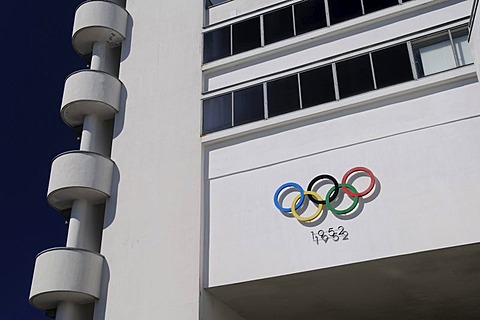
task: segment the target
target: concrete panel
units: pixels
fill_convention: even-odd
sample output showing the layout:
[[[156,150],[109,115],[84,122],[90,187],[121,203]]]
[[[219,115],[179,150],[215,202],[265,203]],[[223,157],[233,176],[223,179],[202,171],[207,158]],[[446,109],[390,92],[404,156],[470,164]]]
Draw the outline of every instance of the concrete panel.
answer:
[[[480,241],[476,227],[480,224],[474,191],[480,179],[480,169],[475,163],[480,154],[480,148],[478,144],[480,117],[476,103],[478,87],[477,83],[382,107],[363,110],[343,116],[333,117],[265,135],[255,135],[255,139],[244,138],[237,144],[225,143],[209,152],[209,172],[215,172],[207,183],[206,208],[209,215],[208,268],[208,286],[212,287],[272,277],[404,254],[471,243]],[[350,216],[336,216],[325,210],[315,224],[301,224],[290,216],[281,214],[272,203],[275,190],[285,182],[295,181],[305,188],[316,175],[328,173],[340,179],[346,171],[355,166],[366,166],[373,171],[379,183],[375,195],[360,201],[360,209]],[[349,240],[316,244],[312,239],[311,232],[342,226],[350,233]],[[293,199],[289,198],[285,200],[287,207]],[[348,200],[344,199],[343,206],[348,205]]]

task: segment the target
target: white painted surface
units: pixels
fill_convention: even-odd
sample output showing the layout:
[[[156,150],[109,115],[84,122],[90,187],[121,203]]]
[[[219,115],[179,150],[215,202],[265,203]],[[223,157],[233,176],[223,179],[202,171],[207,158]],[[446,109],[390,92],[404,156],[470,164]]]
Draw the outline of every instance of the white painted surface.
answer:
[[[202,164],[200,134],[201,80],[202,2],[143,1],[129,0],[126,5],[132,19],[131,32],[123,48],[120,77],[126,88],[126,105],[116,118],[112,155],[118,169],[114,178],[115,186],[107,205],[101,253],[106,257],[107,262],[101,297],[96,307],[94,319],[149,319],[159,317],[163,319],[199,319],[200,285],[201,175]],[[215,313],[221,309],[224,315],[228,315],[222,303],[212,303],[205,310],[204,319],[230,319],[216,317]],[[205,297],[207,304],[212,298]]]
[[[209,173],[207,210],[210,214],[209,263],[209,286],[216,286],[282,275],[386,257],[476,242],[480,241],[477,229],[480,222],[474,193],[480,179],[480,169],[474,160],[480,156],[479,137],[480,113],[475,102],[480,99],[478,82],[446,91],[361,111],[299,125],[288,130],[256,135],[256,139],[243,138],[239,143],[226,144],[209,152]],[[273,196],[276,189],[285,182],[294,181],[305,187],[317,174],[328,173],[340,179],[346,171],[355,166],[365,166],[373,170],[381,185],[378,196],[365,204],[360,215],[352,220],[342,220],[329,213],[320,225],[313,227],[303,226],[293,218],[285,217],[274,207]],[[350,241],[315,245],[309,232],[343,225],[350,234]]]
[[[322,268],[383,257],[479,241],[473,229],[478,223],[473,206],[474,192],[479,177],[479,170],[474,164],[480,152],[477,145],[478,111],[473,101],[479,99],[477,83],[451,88],[424,88],[423,95],[411,89],[403,101],[392,93],[387,100],[375,97],[395,88],[371,94],[375,108],[366,107],[353,97],[337,103],[361,107],[328,114],[314,120],[316,108],[308,119],[284,126],[280,123],[270,131],[254,130],[255,139],[225,137],[216,145],[209,140],[208,157],[202,158],[200,133],[202,85],[201,58],[202,3],[129,0],[127,6],[131,19],[126,43],[123,48],[120,76],[126,87],[125,103],[116,119],[112,157],[117,164],[112,195],[107,205],[101,252],[106,258],[101,297],[96,305],[94,319],[147,319],[160,315],[162,319],[181,319],[230,320],[242,318],[216,298],[199,288],[202,281],[208,280],[207,285],[214,286]],[[274,190],[283,182],[294,180],[305,186],[315,174],[328,172],[339,178],[348,168],[363,164],[373,170],[381,185],[378,196],[364,205],[361,214],[353,220],[340,220],[329,214],[318,228],[345,225],[351,236],[349,242],[316,246],[311,240],[310,229],[277,212],[272,201]],[[330,54],[403,34],[408,30],[459,17],[455,8],[424,16],[413,24],[403,22],[382,30],[353,38],[322,45]],[[224,77],[231,83],[291,67],[318,57],[318,47],[317,53],[293,59],[272,60]],[[201,227],[203,214],[207,215],[208,256],[202,257]],[[203,164],[206,169],[202,183]],[[204,270],[208,279],[202,279]]]

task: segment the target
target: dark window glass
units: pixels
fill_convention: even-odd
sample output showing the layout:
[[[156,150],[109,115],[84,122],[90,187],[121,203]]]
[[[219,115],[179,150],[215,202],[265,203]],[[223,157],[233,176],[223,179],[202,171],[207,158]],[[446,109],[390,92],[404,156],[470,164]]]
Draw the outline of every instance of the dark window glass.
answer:
[[[332,70],[331,64],[327,66],[305,72],[300,74],[301,91],[302,99],[302,105],[304,108],[335,100],[335,94]]]
[[[329,9],[330,15],[330,24],[334,24],[354,18],[362,15],[362,9],[360,0],[328,0]]]
[[[343,98],[368,91],[373,90],[374,88],[372,75],[369,54],[336,63],[336,67],[340,97]]]
[[[407,81],[413,80],[413,75],[407,47],[406,44],[401,44],[396,46],[377,51],[372,53],[372,57],[377,88],[381,88]]]
[[[253,49],[261,46],[261,42],[260,37],[260,18],[256,17],[233,25],[233,53],[235,54]]]
[[[265,44],[273,43],[294,36],[293,26],[292,9],[290,6],[280,10],[274,11],[270,13],[264,15],[264,30]]]
[[[209,133],[228,128],[232,126],[231,98],[231,94],[229,93],[224,95],[204,100],[203,103],[203,134]]]
[[[310,0],[303,2],[299,3],[294,6],[295,16],[295,21],[296,31],[297,35],[321,28],[326,26],[326,18],[324,0]]]
[[[230,27],[229,26],[208,32],[204,34],[204,62],[208,62],[216,60],[230,55]]]
[[[232,0],[206,0],[206,6],[207,8],[220,4],[230,1]]]
[[[399,4],[397,0],[363,0],[364,8],[366,14],[369,13],[373,12],[389,7],[394,6]]]
[[[270,117],[286,113],[300,109],[299,99],[298,84],[297,75],[293,75],[288,77],[273,81],[267,83],[268,109],[269,118]]]
[[[263,85],[259,85],[234,92],[234,126],[239,125],[259,120],[264,119],[264,112],[263,89]]]

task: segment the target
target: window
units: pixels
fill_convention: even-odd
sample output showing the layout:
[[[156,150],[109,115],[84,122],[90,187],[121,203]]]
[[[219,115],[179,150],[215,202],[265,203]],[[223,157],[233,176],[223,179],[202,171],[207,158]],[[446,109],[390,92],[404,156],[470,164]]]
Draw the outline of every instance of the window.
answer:
[[[261,84],[255,86],[234,92],[234,124],[235,126],[259,120],[264,119],[264,106],[263,89],[263,85]]]
[[[461,29],[459,30],[453,30],[452,35],[455,52],[458,58],[458,62],[460,66],[469,64],[473,63],[473,58],[468,43],[468,29]]]
[[[369,54],[363,55],[336,63],[337,76],[340,96],[340,98],[343,98],[369,91],[374,89],[372,73]]]
[[[203,103],[203,123],[202,130],[203,134],[209,133],[228,128],[232,126],[232,102],[231,93],[204,100]]]
[[[233,37],[233,54],[235,54],[250,50],[261,46],[260,31],[260,19],[261,18],[257,17],[252,19],[246,20],[233,25],[233,31],[232,29]]]
[[[297,35],[301,34],[321,28],[325,27],[327,26],[326,19],[325,8],[325,4],[323,0],[308,0],[294,5],[295,19],[295,26]]]
[[[468,64],[474,63],[471,55],[467,40],[468,32],[467,28],[458,28],[460,29],[448,30],[445,32],[416,40],[412,44],[417,72],[420,77],[426,76],[451,69]]]
[[[360,0],[328,0],[328,3],[330,15],[330,22],[332,25],[338,23],[357,17],[362,15],[362,5]]]
[[[372,58],[376,83],[378,88],[381,88],[408,81],[413,79],[412,67],[406,43],[373,52],[372,53]]]
[[[208,62],[220,59],[230,55],[231,54],[230,45],[230,25],[219,29],[208,32],[204,34],[204,62]]]
[[[298,79],[296,74],[291,76],[269,82],[267,84],[268,110],[268,114],[270,117],[286,113],[300,109],[299,95],[298,86]]]
[[[467,40],[468,31],[465,27],[461,27],[410,41],[405,42],[360,55],[355,57],[294,74],[245,88],[212,98],[203,100],[203,134],[209,133],[275,116],[318,105],[370,91],[413,80],[417,76],[421,77],[473,63]],[[265,98],[264,91],[266,85],[266,106],[267,112],[265,112]]]
[[[456,67],[454,53],[448,34],[442,34],[444,35],[431,38],[423,39],[415,43],[414,47],[415,57],[415,62],[417,69],[417,71],[420,77],[429,75]]]
[[[264,30],[265,44],[269,44],[294,36],[292,10],[291,6],[284,8],[264,15]]]
[[[332,69],[331,65],[304,72],[300,74],[302,105],[303,108],[309,107],[331,101],[335,101],[335,93]]]
[[[396,5],[399,5],[398,0],[363,0],[364,11],[365,13],[366,14],[380,10],[389,7]]]

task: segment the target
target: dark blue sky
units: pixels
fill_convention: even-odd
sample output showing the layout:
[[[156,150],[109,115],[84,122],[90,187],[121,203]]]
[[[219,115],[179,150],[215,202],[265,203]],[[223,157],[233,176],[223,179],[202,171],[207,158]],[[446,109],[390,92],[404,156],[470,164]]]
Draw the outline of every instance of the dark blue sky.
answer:
[[[75,0],[28,0],[2,2],[2,26],[0,30],[2,71],[2,102],[0,106],[4,120],[0,128],[3,174],[1,194],[2,198],[1,215],[3,219],[0,236],[2,250],[0,259],[2,292],[0,299],[0,319],[30,320],[47,319],[42,313],[29,305],[28,298],[36,254],[47,248],[65,245],[67,229],[62,216],[47,204],[46,197],[51,161],[55,155],[68,150],[79,149],[76,134],[62,122],[59,112],[65,78],[70,73],[85,67],[85,63],[74,51],[71,45],[71,33],[76,7],[83,1]]]

